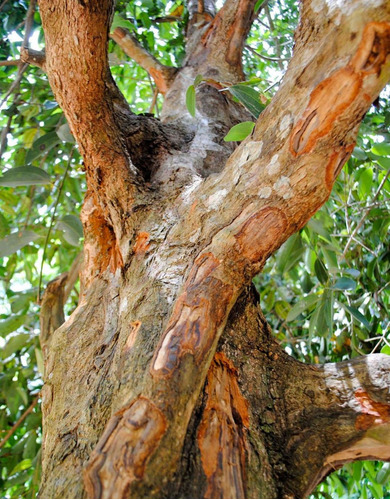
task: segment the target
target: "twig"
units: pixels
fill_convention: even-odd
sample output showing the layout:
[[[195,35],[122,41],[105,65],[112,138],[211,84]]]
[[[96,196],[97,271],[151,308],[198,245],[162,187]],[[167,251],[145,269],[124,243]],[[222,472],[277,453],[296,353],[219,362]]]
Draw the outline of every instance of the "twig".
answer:
[[[151,113],[153,112],[153,108],[156,107],[156,113],[158,117],[158,110],[156,105],[157,101],[158,94],[159,92],[157,87],[154,89],[152,101],[149,109],[149,113]]]
[[[29,44],[29,40],[33,24],[33,20],[35,11],[36,4],[36,0],[30,0],[30,2],[26,17],[25,24],[25,31],[24,38],[22,43],[22,47],[24,48],[28,48]]]
[[[12,93],[18,86],[19,85],[23,75],[28,66],[28,64],[24,64],[21,66],[19,66],[18,73],[14,81],[11,85],[5,96],[2,100],[0,104],[0,107],[6,102],[8,98]]]
[[[26,19],[24,25],[25,23],[25,31],[24,38],[22,44],[22,48],[28,48],[28,43],[33,23],[33,18],[35,10],[36,0],[31,0],[27,13]],[[18,73],[15,79],[10,88],[1,102],[0,107],[6,102],[8,98],[11,94],[17,87],[20,83],[24,72],[27,68],[29,64],[20,64],[18,69]]]
[[[68,171],[70,167],[74,149],[74,146],[70,153],[68,162],[66,168],[65,172],[61,181],[58,191],[57,197],[54,205],[50,223],[48,231],[45,239],[42,258],[41,263],[39,278],[38,290],[37,295],[37,301],[39,305],[41,302],[41,293],[43,273],[43,267],[46,255],[47,246],[49,241],[50,234],[53,227],[57,208],[60,198],[64,184]]]
[[[0,66],[17,66],[21,64],[23,62],[19,59],[17,60],[12,60],[0,61]]]
[[[281,57],[281,50],[278,38],[274,37],[273,33],[275,30],[274,24],[271,15],[268,5],[266,5],[264,10],[265,12],[272,31],[271,35],[274,41],[275,45],[275,49],[279,59],[278,63],[280,70],[284,69],[282,62],[280,61]]]
[[[3,0],[3,1],[0,6],[0,12],[6,4],[9,0]]]
[[[7,123],[3,129],[2,129],[0,137],[0,164],[3,155],[7,146],[7,136],[10,131],[13,116],[12,115],[8,117]]]
[[[249,45],[245,45],[245,49],[246,48],[252,52],[252,53],[261,58],[268,61],[272,61],[276,62],[283,61],[290,61],[290,59],[288,58],[272,57],[261,54],[256,51],[251,47]]]
[[[161,63],[145,49],[142,46],[127,30],[118,27],[109,35],[124,51],[131,58],[149,73],[155,81],[157,87],[162,94],[166,93],[177,70],[175,68],[164,65]]]
[[[344,249],[343,253],[341,257],[345,259],[346,252],[348,251],[349,247],[357,232],[358,232],[371,210],[371,207],[364,212],[364,213],[362,217],[350,236]],[[375,202],[380,193],[381,190],[383,186],[387,180],[390,174],[390,169],[386,174],[379,186],[371,202]]]
[[[31,404],[25,411],[17,421],[11,428],[7,433],[0,443],[0,447],[1,449],[4,445],[14,433],[20,426],[28,415],[30,414],[36,405],[38,401],[40,396],[40,392],[39,392]]]
[[[277,80],[276,82],[272,84],[264,90],[264,94],[265,93],[270,90],[274,87],[279,84],[281,80]]]

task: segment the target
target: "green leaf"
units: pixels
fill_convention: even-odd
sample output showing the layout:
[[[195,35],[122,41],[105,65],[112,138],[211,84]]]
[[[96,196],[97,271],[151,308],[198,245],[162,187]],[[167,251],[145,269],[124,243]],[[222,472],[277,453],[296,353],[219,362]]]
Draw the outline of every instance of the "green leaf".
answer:
[[[355,281],[350,278],[344,277],[340,277],[342,278],[337,279],[335,283],[333,284],[332,288],[336,290],[353,290],[356,288],[357,284]]]
[[[31,467],[31,459],[25,459],[23,460],[17,464],[11,472],[10,475],[11,476],[17,473],[25,470]]]
[[[280,300],[276,302],[274,308],[276,313],[280,318],[285,319],[286,319],[289,312],[290,307],[288,303],[286,301]]]
[[[30,230],[25,230],[15,233],[10,234],[12,235],[7,236],[0,241],[0,258],[10,255],[15,252],[19,250],[31,242],[39,238],[39,236],[34,232]]]
[[[67,242],[73,246],[79,246],[79,241],[83,236],[83,230],[81,222],[79,218],[73,215],[65,215],[57,224],[57,228],[61,229],[64,233],[64,237]]]
[[[26,315],[13,315],[8,318],[2,321],[0,321],[0,334],[3,338],[4,337],[10,333],[17,330],[20,327],[26,322]]]
[[[120,27],[125,28],[131,31],[134,27],[134,24],[127,20],[121,17],[121,16],[115,12],[113,21],[110,30],[111,34],[115,29],[115,28]]]
[[[6,171],[0,179],[0,186],[15,187],[20,186],[37,185],[41,185],[50,183],[51,179],[49,175],[43,170],[39,168],[32,166],[23,166],[21,167],[12,168]]]
[[[348,274],[353,277],[356,278],[358,278],[360,276],[361,272],[359,270],[355,269],[346,269],[342,271],[344,272],[342,273]]]
[[[57,144],[59,144],[60,140],[56,132],[54,131],[39,138],[33,143],[32,148],[28,152],[26,156],[26,163],[30,163],[40,156],[44,153],[48,151],[52,148]]]
[[[390,355],[390,346],[386,344],[384,347],[383,346],[380,352],[387,355]]]
[[[141,12],[140,14],[140,18],[144,27],[147,29],[149,29],[150,28],[152,24],[150,19],[147,13],[145,12]]]
[[[311,279],[310,274],[305,271],[301,279],[301,286],[304,293],[309,293],[313,287],[314,285],[313,281]]]
[[[364,169],[360,176],[359,181],[359,193],[362,198],[364,198],[370,193],[372,189],[373,175],[373,169],[371,168],[368,168]]]
[[[198,74],[195,78],[193,83],[194,87],[198,86],[203,80],[203,76],[200,74]]]
[[[385,142],[384,142],[373,145],[375,146],[370,150],[375,154],[376,154],[380,156],[390,156],[390,144]]]
[[[370,324],[369,322],[361,312],[356,308],[343,303],[338,301],[338,304],[351,314],[358,322],[362,324],[368,329],[370,329]]]
[[[320,235],[326,240],[331,243],[331,237],[328,231],[326,230],[322,221],[317,219],[312,219],[308,222],[307,226],[314,232]]]
[[[250,87],[246,85],[237,84],[232,86],[228,88],[229,92],[241,102],[256,119],[259,117],[260,113],[264,110],[266,106],[261,103],[259,99],[259,92]]]
[[[255,13],[258,12],[258,11],[265,2],[267,0],[258,0],[255,5],[254,10]]]
[[[318,302],[319,298],[316,294],[312,294],[305,297],[295,304],[291,309],[288,314],[286,318],[287,321],[292,321],[304,311],[312,306]]]
[[[36,445],[37,436],[36,432],[32,431],[31,431],[28,437],[24,447],[23,454],[23,459],[31,459],[31,460],[35,457],[37,449],[37,443]]]
[[[42,377],[44,376],[44,364],[43,355],[41,350],[37,348],[35,348],[35,354],[37,363],[37,367],[39,372]]]
[[[233,141],[241,141],[243,140],[250,135],[256,123],[249,121],[246,122],[243,122],[236,125],[231,128],[228,133],[224,138],[224,141],[228,142]]]
[[[196,109],[196,96],[195,87],[194,85],[190,85],[187,90],[186,95],[186,105],[189,112],[193,117],[195,117]]]
[[[359,160],[366,160],[367,158],[367,154],[361,149],[359,147],[355,147],[352,154],[353,157]]]
[[[2,351],[2,358],[5,359],[24,347],[30,339],[30,335],[28,334],[20,334],[10,338],[7,343],[4,347]]]
[[[329,276],[326,268],[322,260],[317,258],[314,265],[315,272],[318,279],[322,284],[326,284],[328,280]]]

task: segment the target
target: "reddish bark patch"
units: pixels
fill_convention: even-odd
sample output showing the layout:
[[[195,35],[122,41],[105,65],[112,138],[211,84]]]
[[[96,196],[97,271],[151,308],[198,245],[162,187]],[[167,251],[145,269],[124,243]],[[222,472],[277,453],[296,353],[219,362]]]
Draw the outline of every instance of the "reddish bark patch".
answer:
[[[128,338],[124,347],[124,352],[126,353],[131,350],[135,342],[137,335],[142,324],[142,322],[140,321],[136,321],[131,323],[131,330]]]
[[[362,39],[355,54],[347,66],[334,72],[331,76],[321,82],[312,92],[309,104],[302,116],[294,128],[290,137],[290,151],[295,156],[311,151],[320,137],[326,136],[330,132],[334,122],[350,105],[357,97],[361,89],[363,79],[370,74],[375,74],[379,76],[390,52],[390,23],[382,22],[371,22],[366,25],[363,31]],[[366,100],[372,101],[373,97],[365,93],[362,97]]]
[[[305,111],[292,132],[290,140],[290,151],[295,156],[311,151],[319,138],[324,136],[329,133],[335,120],[345,111],[356,98],[360,90],[362,82],[361,76],[354,72],[352,68],[346,67],[335,72],[329,77],[321,82],[312,92],[309,104]]]
[[[110,272],[115,273],[118,268],[122,268],[123,266],[123,260],[121,252],[116,240],[117,239],[115,239],[110,249]]]
[[[112,229],[107,223],[100,205],[94,194],[87,193],[84,204],[82,214],[82,219],[84,227],[85,241],[84,245],[85,261],[85,267],[83,273],[86,285],[109,268],[112,273],[123,266],[123,260],[120,249],[117,243],[115,235]]]
[[[266,208],[252,216],[245,222],[235,237],[242,253],[251,263],[256,263],[270,254],[273,249],[277,247],[287,225],[287,220],[282,211],[276,208]]]
[[[246,430],[249,426],[248,403],[241,394],[237,380],[238,376],[236,368],[223,352],[216,354],[208,372],[206,389],[207,400],[198,432],[198,441],[203,469],[207,477],[208,484],[205,498],[245,498],[245,488],[246,440]]]
[[[187,353],[194,356],[196,363],[200,363],[205,357],[215,338],[216,331],[226,317],[228,305],[230,303],[233,291],[232,286],[225,283],[213,275],[220,263],[211,253],[206,253],[199,256],[195,261],[182,293],[178,299],[174,308],[172,316],[158,348],[151,367],[151,373],[155,376],[169,378],[179,366],[181,358]]]
[[[366,430],[375,425],[375,426],[390,422],[390,405],[372,400],[368,393],[362,389],[359,389],[355,392],[355,396],[361,407],[361,414],[357,418],[355,424],[356,429],[361,430]]]
[[[326,185],[330,191],[331,190],[336,179],[341,170],[350,157],[355,146],[355,143],[339,149],[333,152],[328,163],[326,167],[325,179]]]
[[[134,245],[133,250],[135,254],[145,253],[150,247],[149,240],[150,235],[146,232],[139,232],[137,235],[135,244]]]
[[[143,397],[139,397],[129,405],[125,407],[111,417],[105,430],[91,456],[84,473],[85,488],[88,498],[128,498],[132,482],[142,479],[145,469],[148,460],[156,448],[167,427],[166,420],[161,411],[150,401]]]
[[[351,67],[357,72],[361,72],[364,74],[370,74],[375,73],[379,75],[382,67],[386,60],[390,52],[390,23],[384,22],[371,22],[366,25],[364,29],[362,39],[357,51],[351,61]]]

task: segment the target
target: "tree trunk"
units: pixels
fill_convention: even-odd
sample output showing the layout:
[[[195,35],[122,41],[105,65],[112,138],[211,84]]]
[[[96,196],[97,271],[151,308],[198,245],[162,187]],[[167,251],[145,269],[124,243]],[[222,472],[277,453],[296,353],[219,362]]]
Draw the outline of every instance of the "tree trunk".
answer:
[[[359,122],[390,76],[390,8],[386,1],[303,2],[294,55],[280,90],[260,117],[251,136],[238,147],[222,140],[232,125],[250,119],[246,111],[216,87],[242,80],[241,50],[254,18],[254,0],[228,0],[215,16],[214,3],[207,1],[199,12],[190,0],[187,57],[182,69],[167,69],[138,46],[127,32],[118,27],[112,36],[149,70],[165,99],[161,121],[132,113],[110,77],[106,50],[113,1],[39,0],[46,42],[46,68],[53,91],[64,111],[84,158],[88,187],[82,215],[85,239],[82,298],[73,315],[53,333],[41,332],[46,364],[42,402],[44,419],[42,497],[67,498],[192,498],[270,498],[307,496],[328,472],[348,461],[366,458],[390,459],[389,357],[377,354],[334,365],[307,366],[289,357],[274,340],[249,283],[270,255],[293,233],[302,227],[329,196],[337,174],[353,150]],[[197,88],[197,117],[191,118],[185,107],[185,92],[198,73],[207,81]],[[59,307],[52,307],[56,318],[43,324],[57,325]]]

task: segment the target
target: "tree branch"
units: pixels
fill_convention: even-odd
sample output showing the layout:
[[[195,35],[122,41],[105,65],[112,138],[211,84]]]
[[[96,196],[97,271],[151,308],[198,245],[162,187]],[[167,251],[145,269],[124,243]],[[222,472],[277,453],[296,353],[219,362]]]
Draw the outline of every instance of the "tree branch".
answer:
[[[210,23],[215,16],[216,12],[215,0],[187,0],[187,7],[189,14],[188,24],[186,29],[187,37],[191,37],[196,31],[206,24]]]
[[[131,115],[127,105],[112,79],[109,70],[107,50],[109,26],[113,9],[113,0],[105,0],[98,3],[60,0],[54,4],[48,0],[40,0],[39,4],[45,34],[46,50],[46,65],[49,81],[57,101],[65,113],[72,132],[78,143],[85,162],[87,180],[89,188],[94,190],[101,204],[106,207],[109,214],[107,223],[113,227],[117,238],[121,238],[122,214],[130,211],[137,188],[137,172],[130,159],[121,125],[124,116]],[[116,207],[108,201],[116,199]],[[127,185],[126,192],[122,190]],[[87,85],[89,92],[85,92]]]
[[[24,412],[14,425],[11,428],[0,442],[0,450],[4,445],[14,433],[20,426],[28,415],[30,414],[38,402],[40,396],[40,392],[39,392],[30,405]]]
[[[36,66],[40,68],[46,72],[46,68],[45,66],[46,60],[45,53],[40,51],[33,50],[22,46],[20,52],[20,60],[24,63],[30,64]]]
[[[233,80],[240,80],[244,79],[244,75],[242,67],[242,54],[245,41],[253,22],[257,15],[254,10],[256,0],[226,0],[224,4],[202,37],[202,46],[207,46],[209,52],[208,59],[209,66],[212,66],[214,60],[218,62],[218,67],[225,67],[226,74],[222,75],[225,81]],[[196,58],[201,49],[200,45],[191,57]]]
[[[386,1],[349,0],[348,8],[335,6],[330,15],[324,2],[322,16],[306,2],[300,29],[297,35],[296,51],[282,85],[274,100],[261,115],[252,134],[231,156],[223,172],[207,179],[183,205],[187,211],[179,225],[171,231],[165,241],[165,245],[182,245],[184,241],[197,241],[197,253],[188,271],[150,364],[149,373],[144,375],[142,382],[147,389],[111,418],[90,460],[85,476],[89,495],[123,495],[130,490],[135,497],[142,487],[134,478],[141,477],[152,489],[155,479],[174,471],[191,415],[230,312],[245,285],[260,271],[266,260],[289,236],[305,224],[329,196],[336,177],[353,150],[360,121],[390,76],[390,67],[386,62],[390,48],[390,19]],[[224,15],[217,16],[202,40],[214,57],[218,56],[216,40],[234,39],[222,55],[226,64],[238,57],[253,15],[253,3],[248,1],[235,2],[228,0]],[[117,468],[115,482],[108,481],[107,469],[114,463]],[[124,449],[128,450],[131,457],[125,466],[118,458],[124,456]],[[179,415],[171,411],[179,405],[186,410]],[[195,51],[190,57],[194,64],[199,53]],[[237,75],[226,65],[226,74]]]
[[[388,389],[390,385],[390,357],[383,354],[372,354],[364,357],[338,363],[331,363],[320,366],[296,365],[293,372],[287,373],[286,378],[280,382],[286,396],[284,407],[286,408],[283,453],[287,466],[283,483],[288,485],[282,496],[292,496],[296,498],[305,498],[326,475],[346,463],[357,460],[390,460],[390,397]]]
[[[64,306],[73,288],[79,277],[83,256],[82,251],[73,262],[69,271],[62,274],[47,284],[46,288],[41,301],[40,322],[40,341],[43,353],[46,353],[48,344],[53,333],[57,329],[65,322],[64,310]]]
[[[162,64],[144,48],[128,31],[118,26],[109,36],[123,49],[126,54],[130,57],[150,74],[154,80],[158,89],[162,94],[166,93],[177,71],[177,69]]]

